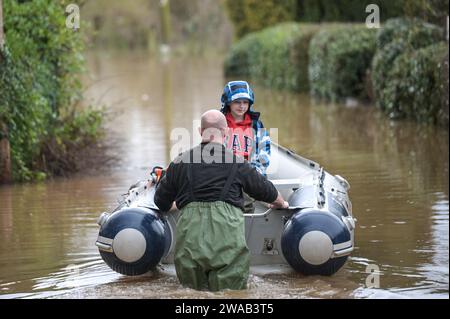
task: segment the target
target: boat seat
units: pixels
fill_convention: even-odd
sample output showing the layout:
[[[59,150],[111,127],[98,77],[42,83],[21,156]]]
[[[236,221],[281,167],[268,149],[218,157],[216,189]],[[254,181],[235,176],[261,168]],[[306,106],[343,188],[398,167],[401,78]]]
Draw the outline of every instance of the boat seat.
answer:
[[[273,179],[275,180],[271,180],[271,181],[277,189],[287,189],[300,188],[302,183],[300,179]]]

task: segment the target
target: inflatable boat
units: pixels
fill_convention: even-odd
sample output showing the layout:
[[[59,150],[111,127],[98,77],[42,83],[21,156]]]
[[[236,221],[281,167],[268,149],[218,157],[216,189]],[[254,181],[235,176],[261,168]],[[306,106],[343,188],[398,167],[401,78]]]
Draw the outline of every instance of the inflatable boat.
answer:
[[[355,220],[352,214],[352,208],[348,193],[350,185],[342,176],[329,174],[318,164],[302,157],[283,147],[272,143],[271,163],[268,169],[268,177],[284,197],[288,200],[290,208],[281,210],[269,209],[265,203],[256,202],[254,214],[245,214],[246,241],[251,254],[251,265],[265,265],[288,264],[296,271],[305,275],[331,275],[337,272],[344,264],[354,248],[354,238]],[[102,213],[98,220],[100,230],[96,244],[103,259],[112,270],[127,275],[140,275],[153,269],[160,263],[173,263],[176,223],[179,211],[161,213],[153,201],[155,190],[153,180],[156,174],[151,174],[152,178],[141,181],[130,187],[117,208],[110,213]]]

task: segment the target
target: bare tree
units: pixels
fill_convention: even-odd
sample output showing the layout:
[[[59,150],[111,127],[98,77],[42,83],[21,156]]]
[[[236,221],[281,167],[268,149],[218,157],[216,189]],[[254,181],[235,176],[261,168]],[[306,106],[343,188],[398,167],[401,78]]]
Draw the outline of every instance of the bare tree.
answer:
[[[5,183],[9,183],[11,180],[11,170],[10,147],[8,137],[8,132],[7,127],[2,118],[0,118],[0,184]],[[4,43],[3,22],[2,0],[0,0],[0,68],[3,61],[3,57],[2,55]]]

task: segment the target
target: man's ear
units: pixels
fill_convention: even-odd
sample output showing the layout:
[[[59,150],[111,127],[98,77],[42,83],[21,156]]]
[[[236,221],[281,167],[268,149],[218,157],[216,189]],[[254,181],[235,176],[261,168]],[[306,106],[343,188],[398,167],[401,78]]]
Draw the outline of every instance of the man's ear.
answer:
[[[202,137],[203,133],[202,135],[203,131],[201,127],[198,127],[198,131],[201,137]]]
[[[221,128],[222,137],[224,141],[225,141],[225,140],[228,135],[229,129],[231,128],[227,127],[222,129]]]

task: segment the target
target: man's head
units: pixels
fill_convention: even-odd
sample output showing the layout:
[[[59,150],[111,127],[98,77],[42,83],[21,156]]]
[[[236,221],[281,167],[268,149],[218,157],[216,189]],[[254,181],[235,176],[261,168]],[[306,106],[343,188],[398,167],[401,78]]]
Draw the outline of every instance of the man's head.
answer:
[[[224,138],[226,134],[227,126],[227,122],[225,117],[220,111],[216,110],[209,110],[204,113],[201,117],[201,126],[199,130],[202,137],[202,142],[211,142],[213,141],[222,144]]]

